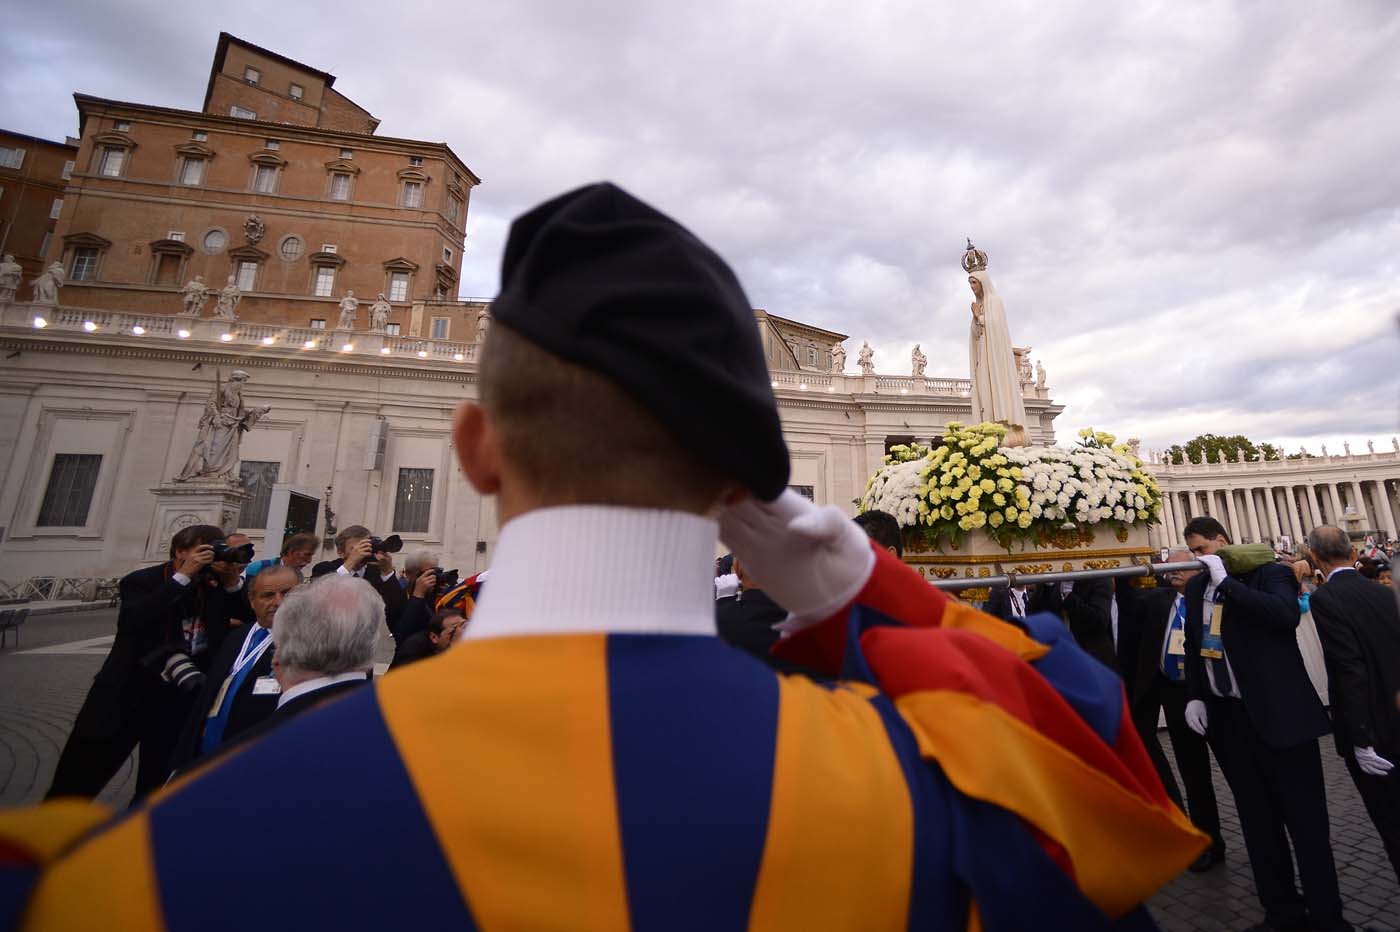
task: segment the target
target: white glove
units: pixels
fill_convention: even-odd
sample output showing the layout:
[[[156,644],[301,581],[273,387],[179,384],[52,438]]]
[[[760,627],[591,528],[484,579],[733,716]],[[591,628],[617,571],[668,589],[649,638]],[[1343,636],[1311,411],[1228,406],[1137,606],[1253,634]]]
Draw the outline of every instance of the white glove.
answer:
[[[1227,572],[1222,559],[1218,555],[1208,554],[1199,556],[1198,559],[1205,564],[1210,574],[1212,585],[1218,588],[1223,581],[1227,578]]]
[[[1392,762],[1380,756],[1370,747],[1354,748],[1354,754],[1358,767],[1365,773],[1373,776],[1382,777],[1387,776],[1394,766]]]
[[[872,575],[876,559],[867,535],[835,506],[819,507],[791,490],[785,490],[773,503],[763,503],[751,498],[723,510],[719,517],[721,540],[732,550],[745,569],[771,598],[797,619],[815,621],[827,618],[852,601]]]
[[[1208,727],[1208,712],[1203,700],[1189,700],[1186,706],[1184,714],[1185,721],[1191,729],[1199,735],[1204,736]]]

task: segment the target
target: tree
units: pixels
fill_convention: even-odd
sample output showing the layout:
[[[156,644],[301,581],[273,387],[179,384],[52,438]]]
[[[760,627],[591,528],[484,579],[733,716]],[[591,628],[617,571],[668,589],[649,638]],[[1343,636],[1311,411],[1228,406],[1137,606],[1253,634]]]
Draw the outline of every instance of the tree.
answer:
[[[1242,435],[1221,436],[1208,433],[1196,437],[1184,444],[1173,445],[1166,450],[1170,461],[1175,464],[1210,462],[1217,462],[1223,452],[1225,460],[1232,462],[1238,459],[1239,452],[1243,449],[1245,461],[1280,460],[1282,451],[1272,444],[1265,442],[1257,444]]]

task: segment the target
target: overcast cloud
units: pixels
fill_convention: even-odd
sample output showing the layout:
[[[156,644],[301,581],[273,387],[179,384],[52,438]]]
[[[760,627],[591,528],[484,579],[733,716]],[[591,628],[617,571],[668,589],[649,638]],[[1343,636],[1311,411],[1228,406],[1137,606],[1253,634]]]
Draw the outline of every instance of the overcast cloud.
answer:
[[[381,134],[446,141],[484,181],[472,197],[463,293],[492,295],[508,220],[537,201],[589,180],[612,178],[690,225],[733,263],[755,306],[848,334],[850,356],[869,338],[880,372],[907,373],[912,344],[922,343],[932,375],[965,376],[969,293],[958,262],[967,235],[990,255],[989,271],[1008,306],[1014,340],[1044,361],[1055,398],[1069,407],[1058,422],[1062,441],[1088,423],[1159,447],[1208,430],[1309,447],[1374,436],[1386,448],[1396,428],[1400,233],[1400,7],[1388,0],[1244,2],[821,2],[676,4],[645,2],[240,3],[48,2],[9,9],[0,43],[0,126],[55,138],[76,132],[73,91],[198,110],[220,29],[338,75],[337,88],[382,119]]]

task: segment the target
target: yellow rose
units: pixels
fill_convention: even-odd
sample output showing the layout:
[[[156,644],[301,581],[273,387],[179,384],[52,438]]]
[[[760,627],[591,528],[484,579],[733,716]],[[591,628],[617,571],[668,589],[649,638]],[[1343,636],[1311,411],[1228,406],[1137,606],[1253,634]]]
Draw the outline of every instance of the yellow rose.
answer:
[[[974,465],[969,467],[967,472],[968,476],[974,480],[980,480],[982,473],[980,467]]]
[[[1008,478],[1002,478],[997,481],[997,487],[1003,492],[1010,492],[1014,487],[1014,483]]]
[[[990,479],[984,479],[980,481],[980,486],[983,491],[987,493],[993,493],[996,489],[996,483]]]
[[[1024,512],[1018,517],[1017,522],[1019,528],[1025,529],[1029,528],[1032,522],[1031,516],[1028,512]]]
[[[972,528],[971,518],[967,517],[962,517],[958,523],[960,528],[965,531],[970,531]]]
[[[980,528],[985,526],[988,519],[986,513],[979,512],[969,517],[972,519],[972,525],[974,529]]]
[[[955,513],[953,508],[948,505],[944,505],[939,512],[944,520],[948,520],[952,519]]]
[[[994,512],[987,518],[988,522],[993,528],[1000,527],[1004,522],[1003,515],[999,512]]]
[[[1144,509],[1140,509],[1137,511],[1137,515],[1140,520],[1147,520],[1149,516],[1149,512]]]
[[[1020,467],[1012,467],[1010,471],[1013,479],[1020,480],[1022,477],[1022,473]]]
[[[1019,511],[1015,506],[1010,506],[1005,509],[1005,517],[1009,520],[1014,520],[1018,517]]]
[[[997,507],[1004,507],[1006,504],[1006,498],[1002,493],[998,492],[992,495],[992,500]]]

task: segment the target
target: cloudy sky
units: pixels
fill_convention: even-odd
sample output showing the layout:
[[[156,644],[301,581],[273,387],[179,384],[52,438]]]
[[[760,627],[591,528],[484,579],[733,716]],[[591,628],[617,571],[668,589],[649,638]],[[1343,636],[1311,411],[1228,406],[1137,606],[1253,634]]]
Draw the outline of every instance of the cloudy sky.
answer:
[[[48,1],[9,9],[0,39],[0,126],[53,138],[77,132],[72,91],[197,110],[220,29],[337,74],[337,87],[382,119],[382,134],[447,141],[485,182],[473,194],[463,293],[492,295],[508,220],[537,201],[581,183],[609,177],[677,216],[731,259],[756,306],[848,334],[850,355],[868,338],[880,372],[906,373],[915,341],[928,353],[930,374],[966,376],[968,293],[958,262],[967,235],[986,251],[1018,344],[1032,344],[1062,404],[1061,440],[1088,424],[1159,447],[1210,430],[1288,445],[1390,440],[1400,409],[1400,56],[1400,6],[1387,0],[1236,2],[867,2],[668,3],[501,0],[376,3],[199,3]]]

